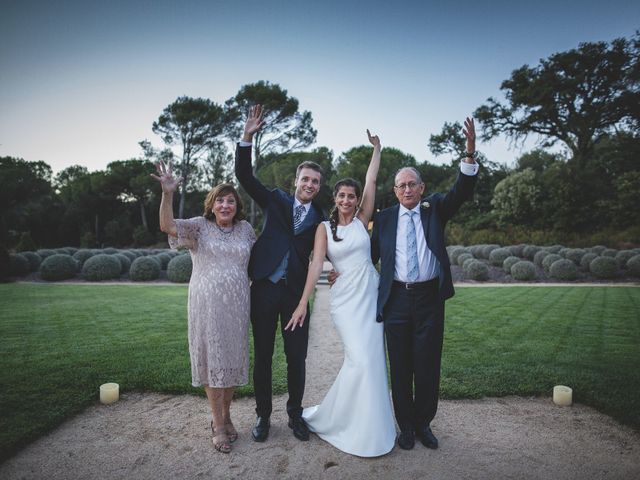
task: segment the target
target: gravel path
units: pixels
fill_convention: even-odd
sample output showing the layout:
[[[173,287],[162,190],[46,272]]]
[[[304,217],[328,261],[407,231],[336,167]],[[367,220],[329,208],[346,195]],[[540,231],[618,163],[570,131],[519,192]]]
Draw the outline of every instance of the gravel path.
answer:
[[[96,404],[37,441],[0,466],[0,479],[172,479],[195,478],[289,479],[300,478],[366,479],[389,478],[415,479],[506,478],[529,479],[623,479],[640,478],[640,434],[585,406],[556,407],[549,398],[489,398],[480,400],[442,401],[433,428],[440,441],[440,449],[432,452],[418,443],[413,451],[394,450],[388,455],[373,459],[363,459],[342,453],[313,435],[309,442],[297,442],[286,425],[285,396],[275,397],[271,434],[266,444],[251,442],[249,431],[255,419],[253,399],[240,399],[231,407],[240,436],[232,453],[225,455],[215,452],[211,446],[208,407],[203,397],[124,393],[118,403],[107,406]],[[319,403],[342,364],[342,347],[328,315],[328,286],[319,286],[311,323],[305,405]]]

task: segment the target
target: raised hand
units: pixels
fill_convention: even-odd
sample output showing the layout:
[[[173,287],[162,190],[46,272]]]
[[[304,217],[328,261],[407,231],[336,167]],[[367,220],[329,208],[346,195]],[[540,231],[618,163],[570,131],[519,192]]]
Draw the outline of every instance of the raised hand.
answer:
[[[243,141],[251,142],[255,133],[264,125],[263,112],[262,106],[258,104],[250,108],[249,115],[245,124],[243,137]]]
[[[473,118],[467,117],[464,122],[463,132],[466,138],[466,151],[471,153],[476,151],[476,136],[474,123]]]
[[[376,135],[372,136],[369,130],[367,129],[366,131],[368,136],[369,142],[375,147],[376,147],[380,148],[381,145],[379,137]]]
[[[182,177],[175,177],[170,162],[160,161],[156,163],[156,168],[159,175],[150,174],[153,178],[160,182],[162,189],[163,193],[172,193],[175,191],[182,181]]]

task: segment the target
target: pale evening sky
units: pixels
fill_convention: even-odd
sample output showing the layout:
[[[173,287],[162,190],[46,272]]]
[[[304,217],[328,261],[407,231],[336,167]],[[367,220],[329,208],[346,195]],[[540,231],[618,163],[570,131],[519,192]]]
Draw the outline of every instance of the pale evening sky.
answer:
[[[526,2],[502,1],[319,1],[315,2],[269,1],[29,1],[2,0],[0,23],[0,155],[47,161],[56,172],[75,163],[102,170],[110,161],[140,157],[139,140],[148,139],[159,148],[163,143],[150,129],[162,110],[179,96],[205,97],[220,103],[235,95],[241,86],[264,79],[279,84],[299,100],[302,109],[311,111],[318,134],[316,145],[332,148],[336,157],[348,148],[366,143],[365,128],[380,135],[384,146],[394,146],[416,157],[417,161],[448,162],[448,158],[435,159],[427,149],[429,135],[440,132],[444,121],[461,121],[490,96],[500,96],[500,83],[522,64],[534,65],[551,54],[577,47],[580,42],[629,37],[640,27],[640,1],[548,1]],[[522,152],[501,139],[479,146],[491,160],[510,164]]]

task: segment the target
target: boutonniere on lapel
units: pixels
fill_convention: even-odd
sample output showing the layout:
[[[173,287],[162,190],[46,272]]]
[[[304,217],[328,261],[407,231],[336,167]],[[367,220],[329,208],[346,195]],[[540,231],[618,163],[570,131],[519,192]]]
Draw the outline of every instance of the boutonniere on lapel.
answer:
[[[425,201],[421,203],[421,209],[424,210],[428,210],[430,207],[430,203],[426,201]]]

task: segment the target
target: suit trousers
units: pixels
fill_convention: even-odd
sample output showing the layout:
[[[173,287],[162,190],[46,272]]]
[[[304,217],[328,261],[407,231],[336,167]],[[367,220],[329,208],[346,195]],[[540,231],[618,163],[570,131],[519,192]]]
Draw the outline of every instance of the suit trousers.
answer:
[[[272,362],[277,325],[279,319],[287,364],[287,382],[289,397],[287,403],[287,414],[292,418],[302,416],[302,400],[305,384],[305,368],[308,343],[309,321],[310,315],[308,311],[302,327],[298,327],[294,330],[284,330],[300,300],[300,296],[291,291],[284,280],[275,284],[267,279],[253,281],[251,288],[251,320],[254,344],[254,365],[253,380],[256,399],[256,414],[261,417],[270,417],[272,410]]]
[[[393,401],[395,417],[401,431],[409,431],[422,428],[430,423],[435,416],[438,404],[441,358],[444,328],[444,300],[440,299],[438,289],[438,278],[409,291],[401,284],[394,282],[389,298],[383,310],[383,317],[390,367]]]

